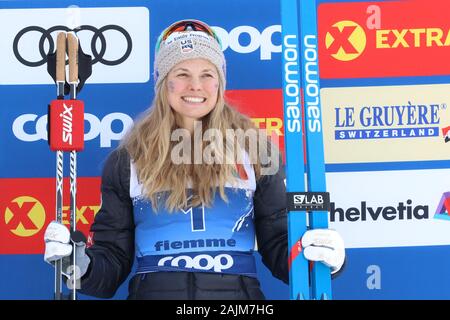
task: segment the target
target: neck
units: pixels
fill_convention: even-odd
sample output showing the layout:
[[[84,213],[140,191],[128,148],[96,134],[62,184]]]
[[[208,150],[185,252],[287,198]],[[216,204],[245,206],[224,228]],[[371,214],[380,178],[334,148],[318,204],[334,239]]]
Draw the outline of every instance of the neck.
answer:
[[[194,132],[195,122],[195,120],[191,118],[183,118],[181,123],[183,128],[188,130],[191,134]]]

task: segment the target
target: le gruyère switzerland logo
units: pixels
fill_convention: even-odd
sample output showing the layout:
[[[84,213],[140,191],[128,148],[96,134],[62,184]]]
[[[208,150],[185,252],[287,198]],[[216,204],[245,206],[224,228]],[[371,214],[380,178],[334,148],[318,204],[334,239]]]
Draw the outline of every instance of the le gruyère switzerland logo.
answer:
[[[325,44],[326,48],[333,58],[342,61],[349,61],[355,59],[361,55],[366,47],[366,43],[367,41],[364,29],[358,24],[352,21],[346,20],[344,21],[340,21],[331,26],[325,37]]]
[[[21,196],[12,200],[6,208],[4,217],[6,224],[6,226],[10,232],[20,237],[29,237],[39,232],[44,227],[46,216],[44,206],[36,199],[29,196]]]

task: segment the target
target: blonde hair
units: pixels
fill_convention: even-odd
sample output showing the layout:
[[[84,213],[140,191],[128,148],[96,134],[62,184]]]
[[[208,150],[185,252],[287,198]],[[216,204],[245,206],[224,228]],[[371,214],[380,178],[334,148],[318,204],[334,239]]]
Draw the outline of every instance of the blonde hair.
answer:
[[[121,142],[121,147],[126,149],[130,156],[136,169],[138,179],[143,187],[144,196],[149,199],[155,212],[162,203],[158,196],[161,192],[169,191],[168,196],[161,199],[165,199],[165,205],[169,212],[203,204],[211,207],[217,188],[222,198],[226,202],[225,183],[232,183],[236,181],[236,164],[219,164],[215,163],[209,164],[204,163],[198,164],[175,164],[171,159],[171,153],[176,142],[171,141],[171,135],[174,130],[179,128],[176,114],[170,106],[167,99],[167,76],[160,84],[157,89],[156,95],[151,107],[139,118]],[[222,134],[224,147],[231,148],[225,139],[227,129],[238,130],[257,129],[250,118],[240,113],[225,102],[223,85],[220,80],[217,103],[212,111],[201,119],[203,132],[209,128],[218,129]],[[256,179],[259,179],[261,171],[261,163],[259,158],[252,161]],[[188,202],[187,186],[192,188],[192,199]],[[244,142],[244,146],[238,145],[232,148],[244,148],[248,153],[248,144]],[[266,141],[270,146],[270,140],[266,137]]]

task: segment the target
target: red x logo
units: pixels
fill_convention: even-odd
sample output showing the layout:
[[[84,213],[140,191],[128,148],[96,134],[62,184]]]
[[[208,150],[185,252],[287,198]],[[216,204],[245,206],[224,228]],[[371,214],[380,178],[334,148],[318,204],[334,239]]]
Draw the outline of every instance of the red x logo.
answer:
[[[346,54],[357,54],[358,52],[351,42],[348,40],[358,26],[344,26],[341,31],[337,26],[332,26],[332,28],[329,32],[334,39],[334,40],[328,49],[332,54],[336,54],[341,47]]]
[[[8,208],[13,214],[12,219],[8,223],[11,229],[11,230],[15,230],[19,226],[20,222],[26,230],[37,230],[38,228],[29,217],[29,214],[37,202],[23,202],[21,208],[17,202],[12,202]]]

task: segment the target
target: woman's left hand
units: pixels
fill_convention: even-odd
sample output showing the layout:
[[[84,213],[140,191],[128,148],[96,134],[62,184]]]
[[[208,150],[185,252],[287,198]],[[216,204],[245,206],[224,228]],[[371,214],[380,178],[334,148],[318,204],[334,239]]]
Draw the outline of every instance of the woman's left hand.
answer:
[[[311,261],[317,261],[322,262],[326,265],[331,268],[331,273],[333,274],[339,271],[343,266],[345,259],[345,248],[343,239],[335,230],[329,229],[315,229],[306,231],[301,240],[302,245],[305,258]]]

